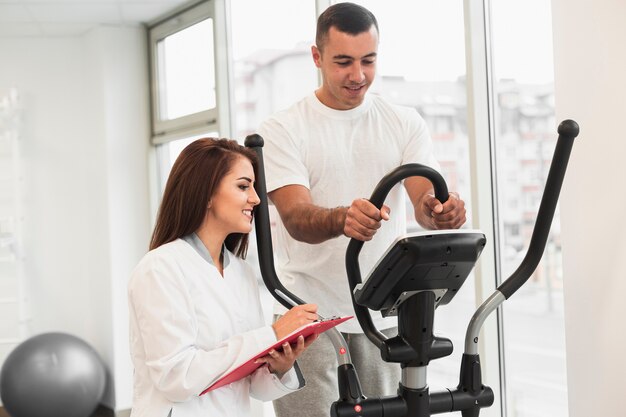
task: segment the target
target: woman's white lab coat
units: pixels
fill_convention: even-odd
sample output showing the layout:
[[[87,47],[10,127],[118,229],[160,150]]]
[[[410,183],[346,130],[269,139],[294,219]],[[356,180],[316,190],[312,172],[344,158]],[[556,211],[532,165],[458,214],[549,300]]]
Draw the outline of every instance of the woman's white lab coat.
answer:
[[[298,389],[301,385],[293,368],[280,380],[264,366],[248,377],[200,396],[201,392],[220,377],[275,341],[276,337],[271,325],[264,325],[257,283],[250,265],[225,250],[224,277],[220,275],[214,265],[208,262],[186,241],[179,239],[147,253],[133,272],[129,285],[130,331],[130,345],[132,360],[135,368],[132,417],[167,417],[171,411],[171,417],[250,417],[250,396],[264,401],[271,400]]]

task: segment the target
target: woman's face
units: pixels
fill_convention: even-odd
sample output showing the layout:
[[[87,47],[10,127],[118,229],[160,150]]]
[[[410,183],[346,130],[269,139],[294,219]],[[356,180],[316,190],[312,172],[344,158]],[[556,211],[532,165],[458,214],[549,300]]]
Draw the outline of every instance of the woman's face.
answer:
[[[254,206],[258,205],[260,200],[253,186],[255,180],[254,171],[251,163],[246,157],[239,157],[234,161],[230,170],[222,179],[210,201],[207,214],[207,220],[212,233],[220,232],[225,237],[232,233],[247,233],[251,232],[252,212]]]

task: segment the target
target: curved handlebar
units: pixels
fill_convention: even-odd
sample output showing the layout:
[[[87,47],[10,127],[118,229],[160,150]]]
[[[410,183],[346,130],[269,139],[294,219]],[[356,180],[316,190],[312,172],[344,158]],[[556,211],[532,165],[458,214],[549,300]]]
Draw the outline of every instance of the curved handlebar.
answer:
[[[419,176],[427,178],[433,185],[435,193],[435,197],[443,204],[447,201],[449,196],[447,186],[444,179],[436,170],[424,165],[414,163],[400,166],[389,173],[379,181],[370,198],[370,202],[375,205],[378,209],[381,209],[386,197],[395,184],[404,179],[413,176]],[[355,312],[358,320],[366,336],[380,349],[387,338],[375,328],[369,310],[365,307],[357,304],[355,299],[354,292],[355,287],[362,282],[358,257],[364,242],[356,239],[352,238],[348,245],[345,259],[347,275],[350,287],[350,291]]]
[[[579,126],[574,120],[565,120],[558,125],[558,139],[546,183],[527,253],[516,271],[497,288],[507,300],[527,281],[535,270],[543,254],[548,237],[566,170],[569,158],[573,145],[573,140],[579,135]]]
[[[258,156],[255,188],[260,200],[259,205],[254,208],[255,229],[257,236],[259,259],[259,264],[262,276],[266,286],[274,297],[287,309],[291,309],[293,304],[278,295],[275,291],[279,290],[297,304],[305,304],[305,302],[286,289],[282,284],[277,276],[274,263],[270,226],[268,202],[264,168],[262,148],[264,144],[263,138],[257,134],[253,134],[246,137],[244,144],[253,150]]]

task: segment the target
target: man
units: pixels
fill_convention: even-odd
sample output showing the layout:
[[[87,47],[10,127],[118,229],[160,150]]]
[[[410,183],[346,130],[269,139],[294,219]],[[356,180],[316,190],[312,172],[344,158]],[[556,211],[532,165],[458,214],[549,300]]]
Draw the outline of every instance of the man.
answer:
[[[269,196],[278,211],[276,257],[281,279],[288,289],[308,302],[317,303],[322,316],[354,315],[344,264],[346,248],[350,238],[366,241],[359,258],[364,279],[394,238],[406,232],[404,195],[399,185],[389,193],[385,205],[379,210],[366,199],[383,176],[401,164],[418,163],[440,168],[432,153],[432,143],[425,123],[414,109],[393,105],[378,96],[366,94],[375,77],[378,45],[378,24],[373,14],[363,7],[350,3],[339,3],[328,8],[318,19],[316,45],[312,47],[312,57],[322,76],[322,85],[312,94],[286,110],[278,113],[262,124],[258,131],[265,140],[265,166]],[[334,350],[329,340],[322,338],[298,360],[307,380],[307,388],[274,403],[277,417],[317,417],[328,416],[331,403],[338,399]],[[350,320],[339,327],[349,346],[352,360],[359,374],[365,396],[394,395],[400,379],[400,366],[381,362],[379,351],[364,335],[356,320]],[[434,229],[460,228],[465,222],[465,205],[454,192],[444,205],[434,197],[431,182],[419,176],[405,179],[403,184],[412,203],[416,220],[423,228]],[[395,317],[383,318],[374,314],[374,325],[389,337],[397,334]]]

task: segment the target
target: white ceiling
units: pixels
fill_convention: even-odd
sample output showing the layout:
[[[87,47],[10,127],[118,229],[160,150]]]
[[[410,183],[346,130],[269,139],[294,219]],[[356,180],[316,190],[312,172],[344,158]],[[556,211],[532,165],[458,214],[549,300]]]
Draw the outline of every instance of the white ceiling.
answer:
[[[97,25],[133,25],[150,22],[183,4],[190,3],[190,0],[0,0],[0,37],[27,36],[71,36],[80,35]]]

